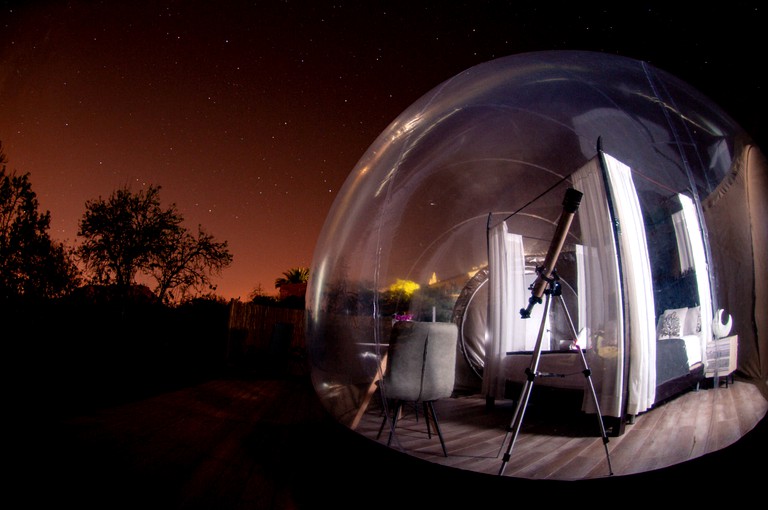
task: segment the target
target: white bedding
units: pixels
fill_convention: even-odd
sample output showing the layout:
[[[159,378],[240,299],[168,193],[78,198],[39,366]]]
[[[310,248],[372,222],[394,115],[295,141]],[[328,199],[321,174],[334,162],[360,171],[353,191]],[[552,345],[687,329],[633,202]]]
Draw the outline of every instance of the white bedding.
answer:
[[[659,319],[657,327],[657,333],[659,341],[672,338],[681,338],[685,343],[689,367],[693,366],[697,363],[703,362],[702,341],[702,335],[701,307],[693,307],[691,308],[666,309]]]
[[[681,337],[685,343],[689,367],[693,366],[697,363],[703,362],[703,358],[701,344],[701,338],[697,335],[685,335]]]

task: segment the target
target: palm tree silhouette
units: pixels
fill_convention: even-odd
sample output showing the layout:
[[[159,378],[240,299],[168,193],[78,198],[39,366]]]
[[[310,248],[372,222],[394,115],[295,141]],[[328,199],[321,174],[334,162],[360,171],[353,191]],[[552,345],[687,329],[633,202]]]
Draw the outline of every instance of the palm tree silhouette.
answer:
[[[275,280],[275,288],[280,288],[284,285],[289,284],[307,283],[309,276],[309,268],[305,267],[298,267],[296,268],[292,268],[282,273],[283,276]]]

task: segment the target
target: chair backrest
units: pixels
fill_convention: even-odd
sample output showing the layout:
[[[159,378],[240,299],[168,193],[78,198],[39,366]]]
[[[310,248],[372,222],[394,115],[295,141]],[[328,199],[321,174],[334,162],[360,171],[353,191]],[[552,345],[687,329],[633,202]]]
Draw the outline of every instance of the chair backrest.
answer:
[[[457,324],[451,323],[399,321],[393,325],[388,354],[388,367],[384,378],[383,393],[388,398],[410,401],[430,401],[450,397],[454,388],[456,365],[456,352],[458,337]]]

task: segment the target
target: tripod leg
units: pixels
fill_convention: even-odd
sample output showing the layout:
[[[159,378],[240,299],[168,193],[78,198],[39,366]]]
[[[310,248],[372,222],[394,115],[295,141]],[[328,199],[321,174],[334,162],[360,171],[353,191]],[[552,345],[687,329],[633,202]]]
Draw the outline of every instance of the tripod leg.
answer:
[[[587,380],[591,396],[596,409],[596,414],[608,464],[609,474],[613,476],[610,454],[608,448],[608,438],[600,409],[599,404],[593,382],[591,376],[591,371],[589,367],[585,356],[581,348],[577,345],[578,351],[581,358],[583,368],[583,372]],[[558,295],[559,301],[565,313],[572,334],[575,340],[578,335],[567,308],[562,295]]]
[[[507,435],[512,431],[512,437],[509,442],[507,449],[502,459],[502,464],[498,474],[503,475],[505,468],[511,457],[511,452],[518,436],[527,404],[533,384],[533,379],[536,374],[528,374],[529,379],[525,383],[516,407],[512,422],[508,430]]]
[[[517,439],[534,381],[536,375],[541,354],[542,344],[542,340],[550,307],[551,302],[549,293],[547,293],[544,305],[544,310],[536,343],[529,367],[526,370],[527,377],[517,404],[510,429],[513,434],[502,460],[502,464],[499,471],[499,475],[502,475],[511,457],[511,452]]]
[[[605,427],[591,376],[591,371],[588,366],[583,352],[579,348],[579,350],[584,368],[584,373],[588,383],[589,388],[596,410],[596,414],[606,455],[608,466],[609,474],[613,475],[612,467],[608,445],[609,440],[606,432]]]

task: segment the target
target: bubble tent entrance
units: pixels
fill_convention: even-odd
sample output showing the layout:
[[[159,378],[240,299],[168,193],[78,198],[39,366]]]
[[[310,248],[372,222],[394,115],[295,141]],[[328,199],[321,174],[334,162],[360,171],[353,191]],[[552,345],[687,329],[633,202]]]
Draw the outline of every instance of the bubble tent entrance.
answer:
[[[755,361],[765,345],[747,319],[758,304],[739,290],[755,276],[736,271],[731,259],[736,255],[750,264],[754,229],[747,223],[739,247],[727,233],[734,203],[731,180],[759,151],[732,118],[695,89],[662,70],[633,59],[591,52],[561,51],[511,55],[470,68],[434,88],[398,116],[374,142],[353,169],[328,214],[315,251],[307,293],[307,340],[313,385],[323,405],[337,421],[354,429],[372,398],[386,402],[386,388],[378,386],[395,320],[455,323],[459,332],[456,390],[502,400],[510,378],[504,354],[531,349],[526,326],[497,326],[523,306],[532,273],[546,252],[560,214],[563,192],[570,187],[596,189],[588,196],[593,206],[574,224],[561,258],[564,295],[581,333],[578,343],[590,359],[603,413],[620,424],[680,390],[671,380],[665,381],[656,363],[665,356],[669,337],[684,337],[684,333],[660,335],[659,328],[671,311],[691,311],[693,350],[700,349],[695,361],[688,346],[686,370],[672,378],[702,380],[718,365],[705,354],[721,313],[732,318],[732,333],[739,338],[739,369],[746,375],[765,382],[765,368]],[[509,314],[498,309],[499,291],[491,284],[494,270],[489,264],[491,231],[500,228],[517,239],[516,259],[524,269],[507,279],[504,300],[516,295]],[[563,339],[556,314],[548,322],[550,350],[559,351]],[[621,212],[628,189],[635,212]],[[639,259],[629,237],[645,255]],[[620,190],[616,183],[623,178],[628,185]],[[689,229],[685,236],[679,226],[687,222]]]

